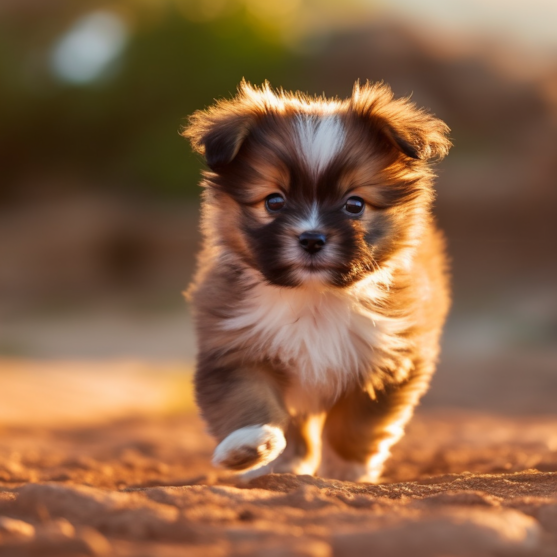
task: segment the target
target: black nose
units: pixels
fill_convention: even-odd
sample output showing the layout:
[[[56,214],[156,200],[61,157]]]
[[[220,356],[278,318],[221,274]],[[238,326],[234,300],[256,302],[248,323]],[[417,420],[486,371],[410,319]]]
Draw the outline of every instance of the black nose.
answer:
[[[326,236],[322,233],[314,231],[309,231],[302,233],[299,237],[299,242],[302,247],[306,251],[311,254],[316,253],[324,247],[326,243]]]

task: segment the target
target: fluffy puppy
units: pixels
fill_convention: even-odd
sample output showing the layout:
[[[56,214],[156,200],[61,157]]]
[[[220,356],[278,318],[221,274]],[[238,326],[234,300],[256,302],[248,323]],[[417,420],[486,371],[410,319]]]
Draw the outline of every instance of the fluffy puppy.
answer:
[[[418,400],[428,386],[438,355],[440,334],[449,303],[443,240],[429,213],[433,197],[431,162],[445,156],[450,146],[447,125],[404,99],[396,99],[384,84],[355,85],[351,98],[345,100],[318,98],[272,90],[267,83],[259,89],[243,82],[236,97],[195,113],[183,134],[204,157],[210,170],[204,173],[202,215],[203,245],[197,273],[190,291],[198,338],[198,359],[195,380],[196,401],[218,444],[213,457],[214,464],[255,475],[272,471],[319,475],[357,481],[378,481],[391,446],[400,438]]]

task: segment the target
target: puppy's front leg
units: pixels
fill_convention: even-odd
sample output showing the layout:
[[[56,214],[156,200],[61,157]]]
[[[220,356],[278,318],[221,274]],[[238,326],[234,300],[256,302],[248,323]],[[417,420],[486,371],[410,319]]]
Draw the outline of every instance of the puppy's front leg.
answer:
[[[286,445],[284,431],[288,422],[288,414],[283,405],[279,392],[279,386],[269,371],[262,366],[255,367],[231,361],[216,362],[201,358],[195,377],[195,385],[197,402],[212,434],[220,441],[213,455],[213,464],[239,471],[246,471],[261,467],[275,460],[283,451]]]
[[[379,481],[385,460],[390,456],[390,448],[403,436],[403,429],[409,419],[421,395],[426,389],[430,373],[422,369],[400,385],[389,387],[372,398],[368,392],[362,388],[353,390],[345,394],[335,405],[328,414],[324,431],[328,459],[324,456],[321,474],[326,477],[352,481],[363,481],[375,483]]]

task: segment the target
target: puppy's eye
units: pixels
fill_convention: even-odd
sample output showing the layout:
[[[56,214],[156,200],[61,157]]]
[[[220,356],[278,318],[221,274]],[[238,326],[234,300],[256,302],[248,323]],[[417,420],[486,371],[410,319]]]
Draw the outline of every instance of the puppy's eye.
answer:
[[[284,207],[286,202],[282,195],[274,193],[268,196],[265,201],[265,205],[268,211],[272,213],[280,211]]]
[[[363,213],[365,207],[365,203],[363,199],[359,197],[353,196],[348,199],[343,207],[346,212],[352,215],[358,215]]]

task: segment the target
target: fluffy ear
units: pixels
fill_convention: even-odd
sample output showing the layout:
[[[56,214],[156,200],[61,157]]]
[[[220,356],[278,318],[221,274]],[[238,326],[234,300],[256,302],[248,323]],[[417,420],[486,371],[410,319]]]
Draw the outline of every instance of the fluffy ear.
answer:
[[[447,136],[450,130],[446,124],[425,111],[417,108],[408,98],[395,99],[391,89],[382,83],[372,84],[368,82],[362,86],[356,81],[349,107],[357,117],[362,118],[369,122],[374,128],[383,133],[387,140],[397,149],[406,156],[412,159],[425,161],[433,159],[440,160],[447,154],[452,144]]]
[[[237,99],[229,101],[221,101],[207,110],[197,111],[190,117],[188,126],[182,131],[181,135],[190,139],[193,149],[203,155],[210,169],[216,170],[231,162],[237,154],[243,142],[249,133],[253,118],[246,106]]]

